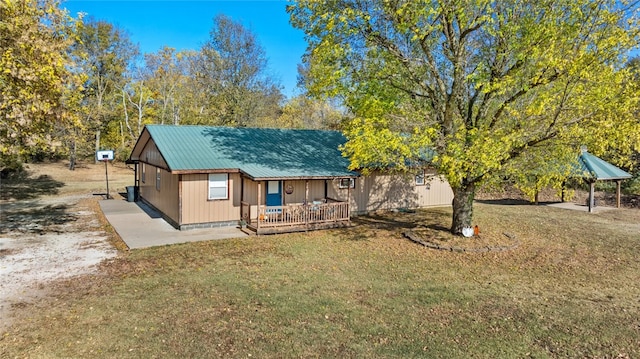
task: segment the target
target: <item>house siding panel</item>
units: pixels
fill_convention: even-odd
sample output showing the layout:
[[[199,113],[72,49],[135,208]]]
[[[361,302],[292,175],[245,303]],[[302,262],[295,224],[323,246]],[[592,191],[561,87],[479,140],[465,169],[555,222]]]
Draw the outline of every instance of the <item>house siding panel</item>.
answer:
[[[263,182],[254,181],[249,179],[245,177],[242,177],[243,184],[244,188],[242,201],[250,204],[250,212],[252,218],[256,218],[258,211],[258,201],[262,204],[266,203],[265,202],[264,194],[265,192],[265,186]],[[261,185],[261,193],[262,199],[258,200],[258,183]]]
[[[396,208],[415,208],[450,205],[453,198],[453,193],[449,185],[438,176],[429,177],[428,185],[416,186],[414,176],[408,176],[385,174],[377,172],[367,176],[363,176],[356,179],[355,189],[339,189],[339,180],[330,181],[328,185],[328,196],[346,202],[348,197],[352,213],[364,213],[379,210],[388,210]]]
[[[228,199],[224,200],[208,200],[208,174],[197,174],[183,175],[182,180],[182,225],[202,223],[236,221],[240,219],[240,195],[241,189],[239,173],[228,173]]]
[[[154,142],[151,139],[146,145],[142,151],[140,157],[140,161],[161,168],[168,169],[167,165]]]
[[[262,187],[261,190],[261,196],[264,197],[260,200],[260,204],[264,204],[265,200],[264,198],[265,188],[264,182],[259,182],[251,180],[247,178],[243,178],[244,184],[244,197],[242,200],[252,205],[257,205],[258,203],[257,193],[258,183],[260,183]]]
[[[306,189],[305,180],[293,180],[288,181],[284,181],[283,191],[284,193],[284,203],[303,203],[305,200]],[[324,188],[325,180],[309,180],[309,189],[308,200],[310,201],[319,200],[325,198]],[[287,186],[291,186],[293,188],[293,192],[290,194],[286,194],[285,189],[286,191]]]
[[[156,167],[151,165],[146,165],[146,182],[140,182],[140,197],[162,212],[171,220],[176,224],[180,224],[179,211],[178,205],[179,179],[179,175],[172,175],[170,172],[160,169],[160,190],[156,189]]]

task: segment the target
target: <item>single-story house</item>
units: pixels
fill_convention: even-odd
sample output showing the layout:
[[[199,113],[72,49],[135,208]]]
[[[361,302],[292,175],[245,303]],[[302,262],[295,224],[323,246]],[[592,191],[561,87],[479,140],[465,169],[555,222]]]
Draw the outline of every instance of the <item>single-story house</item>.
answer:
[[[351,216],[378,210],[451,205],[453,193],[448,183],[429,168],[417,168],[415,176],[374,172],[366,176],[348,169],[349,162],[338,149],[347,139],[337,131],[190,126],[147,125],[139,136],[128,161],[135,164],[135,181],[137,198],[157,209],[169,223],[180,229],[246,224],[257,233],[270,233],[336,227],[349,224]]]

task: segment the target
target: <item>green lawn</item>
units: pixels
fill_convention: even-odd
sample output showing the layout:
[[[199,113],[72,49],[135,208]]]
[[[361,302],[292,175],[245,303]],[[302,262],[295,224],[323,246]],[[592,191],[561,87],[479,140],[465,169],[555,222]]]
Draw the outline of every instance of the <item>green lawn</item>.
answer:
[[[23,317],[0,340],[0,357],[89,357],[93,358],[214,357],[330,357],[466,358],[579,357],[639,358],[640,350],[640,211],[628,209],[592,214],[535,206],[477,204],[475,217],[485,238],[499,239],[505,231],[517,238],[521,246],[510,252],[458,253],[430,250],[404,239],[400,232],[415,225],[449,226],[450,209],[432,209],[415,213],[363,218],[354,228],[170,246],[124,253],[98,275],[60,284],[55,298],[24,310]]]

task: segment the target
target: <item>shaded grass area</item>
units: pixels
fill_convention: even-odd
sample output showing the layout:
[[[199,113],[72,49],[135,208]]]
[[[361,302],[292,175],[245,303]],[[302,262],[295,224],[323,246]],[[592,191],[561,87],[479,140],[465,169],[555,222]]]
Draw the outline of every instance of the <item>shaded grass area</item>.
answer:
[[[516,251],[494,253],[453,253],[429,250],[402,238],[401,232],[408,228],[447,228],[451,210],[439,209],[362,218],[350,229],[187,244],[132,251],[105,265],[101,274],[58,284],[56,299],[25,309],[22,320],[0,337],[0,357],[249,357],[488,357],[609,357],[632,358],[640,356],[640,211],[624,210],[593,215],[545,207],[476,205],[476,220],[486,237],[499,236],[508,230],[522,243]]]
[[[45,174],[39,175],[32,175],[25,171],[21,171],[13,175],[6,179],[1,180],[0,200],[20,200],[33,199],[45,195],[50,195],[57,194],[60,188],[64,186],[64,183],[55,179],[50,176]]]
[[[76,221],[78,216],[69,212],[70,205],[64,204],[59,204],[57,205],[47,205],[40,207],[34,206],[30,208],[18,208],[6,210],[3,209],[0,213],[0,234],[14,231],[18,232],[43,234],[49,232],[61,233],[61,230],[57,228],[61,225]]]

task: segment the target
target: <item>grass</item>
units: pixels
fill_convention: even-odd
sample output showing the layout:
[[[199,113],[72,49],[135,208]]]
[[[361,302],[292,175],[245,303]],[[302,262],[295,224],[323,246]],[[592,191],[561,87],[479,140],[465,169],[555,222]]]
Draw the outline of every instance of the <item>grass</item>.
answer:
[[[435,209],[362,218],[349,229],[175,245],[128,252],[103,267],[101,273],[57,284],[54,298],[21,310],[21,319],[0,337],[0,357],[90,357],[94,358],[215,357],[397,357],[496,358],[549,357],[640,358],[640,210],[627,209],[591,214],[538,206],[477,204],[475,217],[484,237],[494,240],[509,231],[521,244],[516,250],[496,253],[455,253],[430,250],[404,239],[400,233],[407,228],[441,228],[449,225],[450,209]]]

